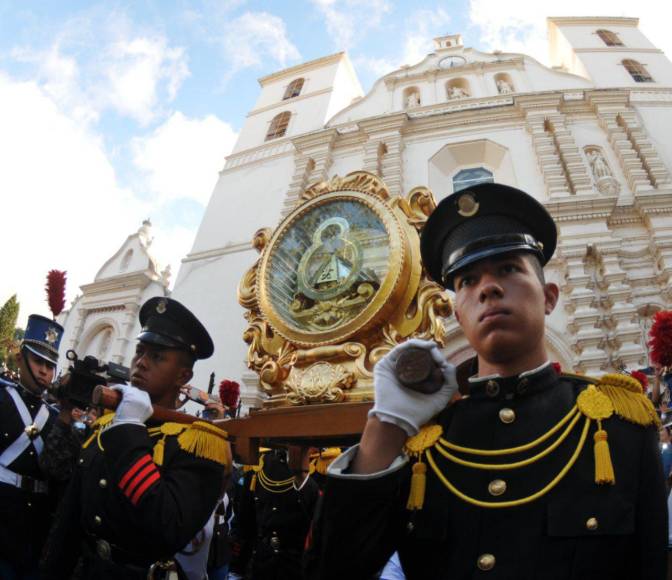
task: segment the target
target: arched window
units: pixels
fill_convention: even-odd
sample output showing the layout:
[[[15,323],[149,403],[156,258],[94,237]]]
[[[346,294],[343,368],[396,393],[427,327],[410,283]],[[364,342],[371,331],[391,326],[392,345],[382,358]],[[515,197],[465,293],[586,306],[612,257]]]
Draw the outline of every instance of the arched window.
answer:
[[[628,59],[622,61],[623,65],[632,77],[635,82],[653,82],[653,78],[651,76],[648,72],[644,65],[634,60]]]
[[[302,88],[304,84],[304,78],[299,78],[292,81],[287,87],[283,97],[283,100],[289,99],[298,96],[301,92]]]
[[[605,29],[596,30],[598,35],[603,41],[607,46],[624,46],[623,42],[619,38],[617,34],[611,31]]]
[[[266,141],[282,137],[285,135],[292,114],[288,111],[285,111],[280,113],[273,118],[269,126],[265,139]]]
[[[482,167],[475,168],[465,169],[458,172],[453,178],[453,191],[457,192],[480,183],[494,183],[493,173]]]

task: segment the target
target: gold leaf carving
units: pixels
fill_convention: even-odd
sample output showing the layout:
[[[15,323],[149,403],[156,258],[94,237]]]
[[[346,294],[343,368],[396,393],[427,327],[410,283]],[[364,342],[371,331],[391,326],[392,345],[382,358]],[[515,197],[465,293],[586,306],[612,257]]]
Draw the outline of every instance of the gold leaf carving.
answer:
[[[340,365],[335,365],[322,361],[313,364],[304,370],[293,368],[285,385],[287,392],[287,398],[290,403],[296,405],[314,403],[331,403],[340,402],[344,397],[344,391],[352,388],[356,382],[354,373],[347,371]]]
[[[347,190],[358,191],[375,195],[384,200],[389,199],[389,193],[383,181],[377,176],[371,173],[364,171],[357,171],[349,174],[344,177],[334,176],[331,180],[321,182],[314,184],[304,191],[301,196],[301,200],[309,200],[320,195],[334,191]]]
[[[406,197],[398,197],[393,200],[393,204],[396,204],[408,219],[408,223],[414,226],[417,230],[421,230],[424,226],[429,216],[434,210],[437,205],[432,192],[427,187],[416,187],[408,193]]]

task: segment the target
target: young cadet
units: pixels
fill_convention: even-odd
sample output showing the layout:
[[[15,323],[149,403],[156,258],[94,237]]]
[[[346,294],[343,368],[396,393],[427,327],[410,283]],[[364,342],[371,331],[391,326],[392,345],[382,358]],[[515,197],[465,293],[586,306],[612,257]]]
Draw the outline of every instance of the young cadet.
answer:
[[[180,388],[191,379],[194,360],[211,357],[213,345],[208,332],[193,314],[179,302],[168,298],[152,298],[142,306],[139,317],[142,328],[131,367],[131,385],[117,386],[124,396],[115,414],[106,414],[98,420],[92,435],[84,444],[78,466],[56,516],[50,535],[42,567],[45,578],[69,578],[80,554],[84,558],[80,577],[88,579],[184,578],[173,556],[187,545],[210,518],[221,491],[226,466],[232,463],[225,432],[207,422],[197,421],[189,425],[151,420],[152,406],[173,409]]]
[[[49,529],[55,506],[55,490],[51,484],[49,469],[45,470],[41,461],[46,453],[55,451],[48,446],[56,428],[69,431],[69,426],[59,419],[57,411],[48,406],[42,398],[43,391],[53,380],[58,358],[58,348],[64,330],[59,324],[39,315],[30,315],[23,339],[16,357],[20,379],[16,382],[0,379],[0,579],[36,578],[38,558]],[[69,465],[73,458],[71,454],[63,461]]]
[[[371,578],[397,550],[407,579],[606,580],[664,580],[666,572],[666,522],[665,492],[657,444],[656,413],[636,381],[625,375],[607,375],[599,379],[557,373],[544,348],[545,320],[557,304],[559,288],[544,281],[542,268],[554,253],[557,233],[553,220],[542,205],[522,191],[499,184],[481,184],[451,195],[441,202],[429,218],[421,237],[423,263],[431,277],[455,292],[455,317],[476,354],[466,396],[449,405],[457,387],[455,368],[447,362],[434,343],[412,340],[393,349],[374,369],[375,401],[359,445],[347,451],[331,465],[321,515],[314,524],[311,578]],[[409,347],[427,348],[443,375],[443,386],[433,394],[423,394],[402,386],[396,375],[396,361]]]

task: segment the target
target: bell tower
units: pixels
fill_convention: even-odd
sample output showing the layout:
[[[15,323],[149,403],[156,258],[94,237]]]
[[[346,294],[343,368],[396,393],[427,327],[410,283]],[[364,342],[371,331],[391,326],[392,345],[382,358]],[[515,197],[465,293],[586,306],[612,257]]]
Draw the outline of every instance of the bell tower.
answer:
[[[661,50],[654,46],[638,28],[639,19],[624,17],[552,17],[547,19],[551,65],[555,68],[581,76],[593,81],[596,87],[651,87],[668,86],[672,84],[672,64]]]

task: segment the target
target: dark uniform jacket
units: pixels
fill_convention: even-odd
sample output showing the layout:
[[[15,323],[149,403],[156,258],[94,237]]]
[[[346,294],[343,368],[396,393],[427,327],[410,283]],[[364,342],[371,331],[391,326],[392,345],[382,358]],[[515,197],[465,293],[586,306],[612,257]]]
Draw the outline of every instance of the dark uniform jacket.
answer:
[[[224,432],[208,425],[208,431],[199,431],[198,422],[190,427],[173,423],[140,425],[121,425],[105,428],[112,416],[107,414],[84,446],[75,472],[58,511],[50,535],[42,567],[45,578],[69,578],[79,556],[83,556],[83,578],[97,579],[145,579],[151,566],[156,562],[169,560],[193,538],[210,517],[221,492],[224,474],[222,447],[227,445]],[[201,437],[201,444],[186,450],[182,436],[191,434]],[[202,451],[208,448],[209,459]],[[162,452],[154,450],[156,444]]]
[[[48,406],[41,398],[33,395],[17,384],[0,379],[0,459],[15,441],[24,434],[26,426],[10,393],[10,389],[22,400],[33,422],[41,411],[48,414],[38,436],[31,441],[13,461],[8,461],[7,454],[1,459],[2,469],[21,476],[20,487],[0,481],[0,559],[10,563],[22,574],[34,569],[49,528],[55,505],[54,489],[49,487],[47,476],[40,467],[38,455],[48,452],[49,437],[56,421],[56,411]]]
[[[665,580],[666,573],[667,519],[665,485],[660,462],[657,428],[635,425],[615,415],[602,422],[608,441],[615,477],[615,485],[596,485],[593,444],[594,422],[575,464],[553,489],[526,505],[496,509],[473,506],[450,491],[428,465],[423,509],[413,512],[406,509],[412,465],[366,481],[329,477],[321,512],[314,525],[310,578],[347,578],[353,580],[373,577],[397,549],[408,579],[587,580]],[[576,378],[559,376],[550,365],[524,378],[515,377],[479,382],[471,386],[470,396],[450,405],[438,418],[447,441],[466,447],[489,450],[514,448],[535,440],[564,418],[588,384]],[[584,422],[583,416],[558,448],[530,465],[515,470],[478,470],[451,462],[432,449],[437,466],[455,488],[474,499],[489,502],[522,499],[542,490],[566,467],[577,447]],[[495,457],[454,454],[479,463],[512,463],[535,455],[562,434],[563,428],[544,445],[524,453]],[[503,485],[489,486],[496,479],[505,482],[504,493],[495,497],[488,489],[501,493]]]
[[[319,492],[317,484],[308,477],[300,489],[296,489],[293,483],[276,487],[266,484],[256,474],[248,473],[240,502],[240,512],[235,517],[236,534],[241,544],[241,554],[233,569],[243,574],[247,568],[249,580],[298,580],[302,577],[301,566],[303,552]],[[271,481],[281,481],[291,479],[292,475],[286,463],[274,457],[272,451],[264,456],[263,471]],[[251,478],[255,478],[254,490],[250,490]]]

